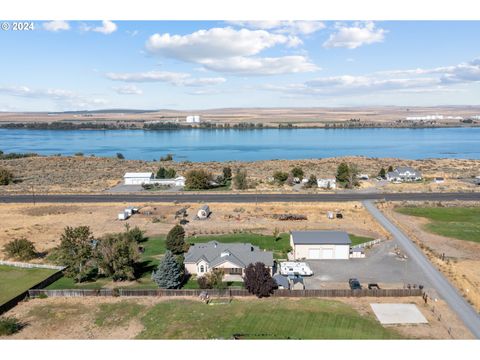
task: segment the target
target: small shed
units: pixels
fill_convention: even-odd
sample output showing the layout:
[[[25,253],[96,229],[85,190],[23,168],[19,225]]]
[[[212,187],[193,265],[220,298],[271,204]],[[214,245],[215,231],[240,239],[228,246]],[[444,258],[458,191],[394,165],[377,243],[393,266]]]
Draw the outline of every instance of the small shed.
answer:
[[[197,215],[199,219],[206,219],[210,216],[211,212],[209,207],[208,205],[204,205],[198,210]]]
[[[293,290],[305,290],[305,288],[304,281],[302,277],[294,276],[296,277],[291,277],[289,278],[290,282],[290,289]]]

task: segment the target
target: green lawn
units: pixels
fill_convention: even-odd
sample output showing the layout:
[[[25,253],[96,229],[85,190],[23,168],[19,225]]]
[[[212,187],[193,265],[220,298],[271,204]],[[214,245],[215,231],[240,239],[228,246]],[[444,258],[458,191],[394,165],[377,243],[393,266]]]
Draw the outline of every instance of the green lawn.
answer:
[[[464,207],[447,208],[435,207],[404,207],[395,209],[398,212],[407,215],[427,218],[431,221],[425,225],[425,230],[443,236],[457,239],[471,241],[480,243],[480,208]]]
[[[354,246],[357,245],[374,240],[373,238],[367,237],[358,236],[351,234],[349,234],[349,236],[351,240],[352,244],[350,245]]]
[[[188,300],[175,300],[158,303],[147,311],[142,319],[145,328],[137,338],[147,339],[231,339],[234,334],[240,334],[241,338],[250,339],[383,339],[401,338],[400,335],[392,330],[384,328],[373,317],[362,315],[350,307],[339,302],[316,299],[276,299],[271,298],[255,300],[234,300],[229,304],[209,305],[199,302]]]
[[[19,268],[17,267],[0,265],[0,304],[4,303],[25,291],[55,273],[58,270],[42,269],[33,269]]]

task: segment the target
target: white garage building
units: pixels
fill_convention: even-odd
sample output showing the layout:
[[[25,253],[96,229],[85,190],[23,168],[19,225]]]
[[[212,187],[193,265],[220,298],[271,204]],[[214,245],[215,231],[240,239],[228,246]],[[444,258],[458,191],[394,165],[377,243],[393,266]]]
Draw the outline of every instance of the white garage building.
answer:
[[[146,184],[150,183],[153,178],[154,178],[154,174],[150,172],[141,173],[139,172],[126,172],[124,176],[124,184],[127,185],[137,185]]]
[[[300,259],[349,259],[351,241],[347,232],[341,231],[328,231],[312,230],[310,231],[291,231],[290,236],[290,244],[293,250],[293,255],[295,260]]]

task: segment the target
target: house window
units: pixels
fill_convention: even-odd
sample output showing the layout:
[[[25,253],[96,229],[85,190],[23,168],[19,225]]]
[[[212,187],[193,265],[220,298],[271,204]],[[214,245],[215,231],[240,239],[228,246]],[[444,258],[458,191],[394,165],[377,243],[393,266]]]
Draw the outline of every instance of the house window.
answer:
[[[200,273],[203,273],[204,271],[204,265],[201,265],[200,268]]]

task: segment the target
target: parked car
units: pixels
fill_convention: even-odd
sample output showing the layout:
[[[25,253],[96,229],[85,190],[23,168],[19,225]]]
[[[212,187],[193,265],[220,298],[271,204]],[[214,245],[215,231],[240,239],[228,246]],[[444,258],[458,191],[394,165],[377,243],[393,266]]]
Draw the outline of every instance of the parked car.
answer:
[[[368,285],[368,289],[377,289],[379,290],[380,288],[378,284],[376,283],[369,283]]]
[[[349,279],[349,285],[351,289],[351,290],[362,289],[360,282],[356,278],[353,278]]]

